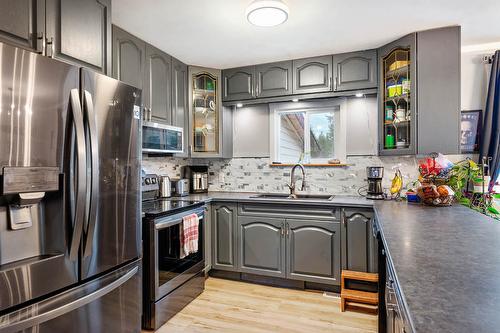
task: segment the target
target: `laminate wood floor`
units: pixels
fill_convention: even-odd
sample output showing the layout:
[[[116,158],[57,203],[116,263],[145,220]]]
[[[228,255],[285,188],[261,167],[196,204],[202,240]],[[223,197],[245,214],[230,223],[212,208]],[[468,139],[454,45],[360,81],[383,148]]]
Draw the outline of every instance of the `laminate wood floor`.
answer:
[[[322,293],[271,287],[214,278],[209,278],[206,282],[205,291],[155,333],[196,332],[285,332],[289,333],[298,332],[310,333],[314,332],[357,333],[366,333],[377,332],[377,316],[352,312],[340,312],[340,298],[332,297],[325,297]]]

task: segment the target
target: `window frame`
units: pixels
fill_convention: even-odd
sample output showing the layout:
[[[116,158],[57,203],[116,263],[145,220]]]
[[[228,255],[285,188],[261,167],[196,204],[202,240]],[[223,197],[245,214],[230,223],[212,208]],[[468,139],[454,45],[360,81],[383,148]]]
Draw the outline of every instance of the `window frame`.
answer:
[[[338,159],[341,163],[346,161],[346,109],[347,99],[343,98],[339,98],[334,100],[314,101],[298,102],[292,103],[288,102],[284,103],[272,103],[269,105],[270,111],[270,154],[273,162],[288,163],[295,163],[297,162],[283,161],[279,161],[280,151],[279,143],[280,141],[280,134],[281,114],[286,113],[292,113],[305,112],[304,123],[304,128],[310,130],[309,121],[309,114],[320,113],[333,112],[335,118],[334,123],[335,127],[334,136],[334,146],[332,156],[327,158],[318,158],[312,159],[310,156],[311,152],[307,152],[306,148],[310,146],[310,135],[306,135],[307,131],[304,134],[304,153],[305,157],[303,162],[311,164],[322,164],[331,159]],[[308,154],[310,159],[307,161]]]

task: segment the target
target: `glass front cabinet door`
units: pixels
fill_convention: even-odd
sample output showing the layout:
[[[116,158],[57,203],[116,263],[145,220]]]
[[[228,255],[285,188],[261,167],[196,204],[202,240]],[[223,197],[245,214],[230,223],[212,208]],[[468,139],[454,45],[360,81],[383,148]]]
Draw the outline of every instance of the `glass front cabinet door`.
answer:
[[[221,119],[220,76],[220,71],[194,67],[190,67],[190,134],[189,145],[191,156],[196,157],[217,157],[221,156]]]
[[[415,92],[415,82],[416,78],[415,63],[415,35],[411,34],[381,48],[379,55],[379,63],[381,83],[379,87],[379,99],[381,103],[379,119],[380,126],[379,151],[380,155],[403,155],[415,153],[416,113]]]

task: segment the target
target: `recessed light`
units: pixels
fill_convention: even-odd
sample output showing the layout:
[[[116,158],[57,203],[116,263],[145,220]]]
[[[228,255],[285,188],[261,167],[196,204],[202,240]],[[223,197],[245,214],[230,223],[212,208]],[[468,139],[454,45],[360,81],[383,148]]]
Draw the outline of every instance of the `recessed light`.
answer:
[[[246,10],[246,15],[247,19],[251,24],[262,27],[270,27],[279,25],[285,22],[288,18],[289,10],[287,5],[280,0],[256,0],[249,5]]]
[[[244,106],[243,105],[242,103],[238,103],[237,102],[236,107],[240,108]]]
[[[358,98],[360,98],[364,96],[365,95],[361,93],[357,93],[354,95]]]
[[[300,100],[298,99],[292,99],[292,102],[298,102]]]

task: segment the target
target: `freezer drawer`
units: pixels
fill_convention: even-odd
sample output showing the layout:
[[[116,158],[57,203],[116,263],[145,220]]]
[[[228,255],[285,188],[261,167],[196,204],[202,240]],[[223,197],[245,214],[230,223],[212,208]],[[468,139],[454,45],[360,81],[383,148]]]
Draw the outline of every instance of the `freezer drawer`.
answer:
[[[0,333],[57,333],[61,332],[84,333],[90,332],[95,333],[139,333],[141,325],[142,280],[141,264],[139,260],[94,280],[55,296],[0,317]]]

